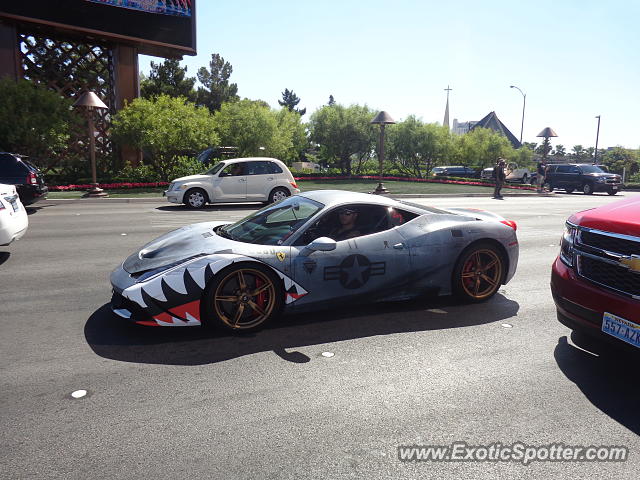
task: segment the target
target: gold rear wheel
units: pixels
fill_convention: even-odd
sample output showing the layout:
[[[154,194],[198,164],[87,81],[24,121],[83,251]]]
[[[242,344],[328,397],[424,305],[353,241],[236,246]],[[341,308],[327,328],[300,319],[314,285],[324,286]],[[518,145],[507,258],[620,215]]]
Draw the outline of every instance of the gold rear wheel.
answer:
[[[484,243],[473,247],[464,252],[459,260],[454,273],[454,291],[465,300],[473,302],[480,302],[493,296],[498,290],[503,280],[505,272],[505,264],[502,254],[493,246]]]

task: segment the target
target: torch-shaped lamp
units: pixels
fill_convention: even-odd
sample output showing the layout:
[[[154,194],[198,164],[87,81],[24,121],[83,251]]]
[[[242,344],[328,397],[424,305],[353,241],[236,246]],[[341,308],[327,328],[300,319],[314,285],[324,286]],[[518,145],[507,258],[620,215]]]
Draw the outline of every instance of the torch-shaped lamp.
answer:
[[[88,119],[90,150],[90,156],[92,175],[92,187],[85,195],[85,197],[106,197],[108,194],[98,187],[96,169],[95,146],[95,132],[94,119],[93,117],[95,109],[106,109],[108,108],[94,92],[87,91],[80,96],[80,98],[74,103],[74,107],[80,108],[85,112]]]
[[[396,123],[388,113],[384,111],[380,111],[370,123],[373,124],[379,124],[380,126],[379,155],[378,153],[379,161],[379,184],[376,188],[373,193],[378,194],[382,194],[389,193],[382,183],[383,171],[385,131],[385,125],[390,124],[394,124]]]

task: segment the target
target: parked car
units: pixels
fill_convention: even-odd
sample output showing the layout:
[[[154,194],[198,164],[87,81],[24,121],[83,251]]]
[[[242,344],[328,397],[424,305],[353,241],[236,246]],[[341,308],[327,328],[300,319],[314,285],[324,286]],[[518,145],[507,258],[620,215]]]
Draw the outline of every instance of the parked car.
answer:
[[[595,165],[585,164],[552,164],[547,167],[547,173],[545,177],[545,186],[550,191],[557,188],[562,189],[569,193],[579,190],[588,195],[597,192],[606,192],[610,195],[614,195],[621,190],[622,186],[621,176],[605,172],[599,167]]]
[[[442,167],[436,167],[432,169],[431,174],[436,177],[443,176],[471,178],[477,177],[477,171],[469,167],[461,166],[444,166]]]
[[[230,330],[257,329],[284,310],[300,312],[360,303],[400,301],[427,294],[456,295],[464,302],[475,303],[488,300],[515,275],[519,250],[515,223],[494,214],[476,209],[452,208],[445,210],[426,207],[369,194],[325,190],[303,193],[266,207],[235,223],[220,221],[194,224],[171,232],[151,242],[125,260],[111,275],[113,294],[111,305],[115,314],[134,323],[151,326],[195,326],[209,323]],[[357,233],[340,241],[334,232],[345,216],[351,218],[355,211]]]
[[[514,163],[508,165],[506,169],[505,168],[506,180],[508,182],[517,182],[525,184],[530,182],[532,173],[528,168],[520,168]],[[490,167],[482,170],[481,175],[481,179],[493,179],[493,173],[494,167]]]
[[[0,246],[5,246],[21,238],[27,230],[28,224],[28,218],[26,210],[21,202],[15,186],[14,185],[0,184]]]
[[[26,158],[12,153],[0,152],[0,183],[15,185],[23,205],[28,205],[42,199],[46,198],[49,190],[44,181],[44,177],[36,166],[26,160]]]
[[[187,176],[173,180],[164,194],[170,203],[183,203],[191,208],[202,208],[208,203],[225,202],[275,202],[300,192],[292,174],[284,163],[274,158],[258,157],[223,160],[204,174]]]
[[[624,342],[640,353],[640,344],[640,215],[640,197],[633,197],[624,200],[574,214],[568,219],[561,241],[560,252],[552,268],[551,289],[556,306],[558,320],[570,328],[622,346]]]

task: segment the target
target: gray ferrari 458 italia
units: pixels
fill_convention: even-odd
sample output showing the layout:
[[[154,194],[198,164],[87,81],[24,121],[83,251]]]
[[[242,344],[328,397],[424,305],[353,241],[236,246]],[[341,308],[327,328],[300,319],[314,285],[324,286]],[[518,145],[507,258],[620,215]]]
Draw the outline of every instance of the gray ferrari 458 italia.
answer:
[[[153,326],[182,326],[215,325],[232,330],[250,330],[259,328],[284,311],[298,312],[328,308],[346,303],[397,301],[428,294],[455,295],[465,302],[480,302],[490,298],[515,274],[519,250],[515,223],[485,211],[461,208],[442,210],[369,194],[324,190],[300,194],[264,208],[233,224],[219,221],[193,224],[168,233],[151,242],[125,260],[110,276],[113,289],[112,308],[116,314],[138,324]]]

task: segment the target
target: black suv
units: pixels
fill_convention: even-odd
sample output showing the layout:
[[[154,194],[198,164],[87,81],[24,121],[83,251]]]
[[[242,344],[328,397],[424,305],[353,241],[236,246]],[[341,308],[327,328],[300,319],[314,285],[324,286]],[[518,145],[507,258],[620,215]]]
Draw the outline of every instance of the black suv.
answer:
[[[589,195],[595,192],[605,191],[610,195],[615,195],[621,188],[621,179],[620,175],[608,173],[604,171],[596,165],[582,164],[554,164],[549,165],[545,179],[545,184],[550,191],[556,188],[564,189],[567,193],[571,193],[576,190],[580,190],[585,194]]]
[[[21,201],[25,206],[38,200],[46,198],[48,192],[48,188],[45,184],[44,179],[38,168],[29,162],[23,157],[10,153],[0,152],[0,183],[15,185]]]
[[[462,166],[444,166],[442,167],[437,167],[433,168],[431,172],[432,176],[440,177],[441,176],[472,178],[477,177],[477,172],[473,169],[468,167]]]

